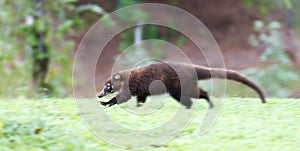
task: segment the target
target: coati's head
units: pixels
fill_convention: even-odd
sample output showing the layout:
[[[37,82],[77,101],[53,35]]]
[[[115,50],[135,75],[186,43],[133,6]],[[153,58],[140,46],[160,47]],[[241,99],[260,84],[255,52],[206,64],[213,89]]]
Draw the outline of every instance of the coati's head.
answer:
[[[117,73],[118,74],[115,74],[105,82],[105,86],[104,87],[98,95],[98,98],[101,98],[107,95],[115,92],[119,90],[123,86],[124,82],[123,82],[124,80],[121,74]]]

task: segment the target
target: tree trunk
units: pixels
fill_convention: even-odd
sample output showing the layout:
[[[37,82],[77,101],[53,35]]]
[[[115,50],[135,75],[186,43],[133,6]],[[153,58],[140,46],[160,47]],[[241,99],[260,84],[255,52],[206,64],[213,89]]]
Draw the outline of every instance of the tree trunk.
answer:
[[[44,31],[39,31],[36,26],[35,26],[32,32],[35,37],[36,41],[37,40],[36,44],[31,46],[32,48],[32,57],[33,63],[32,72],[32,76],[33,84],[35,92],[39,93],[44,91],[44,90],[47,86],[45,82],[48,70],[50,57],[49,55],[49,51],[45,41],[45,36],[47,28],[46,26]],[[36,7],[36,11],[35,20],[38,20],[44,17],[44,12],[42,7],[44,1],[42,0],[37,0]]]

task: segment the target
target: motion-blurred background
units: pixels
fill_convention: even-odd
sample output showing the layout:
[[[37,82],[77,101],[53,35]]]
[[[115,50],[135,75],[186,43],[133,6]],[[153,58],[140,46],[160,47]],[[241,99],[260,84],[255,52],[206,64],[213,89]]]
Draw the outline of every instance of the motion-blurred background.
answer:
[[[300,81],[300,43],[299,39],[300,35],[299,12],[300,2],[296,0],[197,0],[190,1],[178,0],[87,0],[61,0],[57,1],[45,0],[28,0],[20,1],[0,0],[0,28],[1,32],[0,41],[0,93],[1,97],[14,97],[19,96],[24,97],[49,96],[64,97],[72,95],[72,66],[77,46],[87,30],[104,15],[123,7],[146,2],[167,4],[181,8],[194,15],[206,25],[217,41],[223,54],[226,68],[239,70],[262,86],[269,97],[289,97],[300,98],[300,92],[298,88]],[[197,49],[193,43],[180,33],[170,28],[148,25],[137,31],[138,27],[126,30],[111,40],[104,50],[105,55],[98,63],[96,77],[96,81],[100,86],[109,73],[117,55],[129,46],[133,44],[138,32],[141,33],[141,40],[150,39],[161,39],[172,43],[182,49],[191,59],[196,64],[206,65],[204,57],[193,55]],[[249,89],[231,82],[228,86],[229,94],[240,96],[252,96],[248,93]],[[163,48],[158,43],[155,55],[160,58],[167,58],[160,52]],[[143,17],[148,14],[140,10],[130,16],[123,17]],[[199,40],[205,41],[205,35],[199,34]],[[133,52],[133,56],[147,53]]]

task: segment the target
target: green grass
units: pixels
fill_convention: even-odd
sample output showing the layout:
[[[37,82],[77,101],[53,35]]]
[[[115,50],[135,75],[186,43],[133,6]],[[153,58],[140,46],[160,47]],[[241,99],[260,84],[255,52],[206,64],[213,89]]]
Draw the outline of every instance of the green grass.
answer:
[[[261,104],[258,99],[244,98],[227,98],[224,103],[220,115],[215,123],[205,135],[198,134],[207,105],[204,101],[199,101],[198,105],[199,109],[190,124],[173,140],[160,147],[150,147],[149,150],[176,150],[180,151],[187,150],[300,150],[300,100],[292,99],[268,99],[268,104]],[[126,150],[107,143],[96,136],[87,128],[81,119],[73,99],[42,99],[38,100],[18,99],[0,99],[0,150],[102,150]],[[105,110],[112,118],[120,123],[130,127],[137,126],[134,128],[149,128],[158,126],[173,113],[178,105],[174,100],[168,97],[168,102],[161,107],[163,111],[155,113],[151,118],[140,117],[136,115],[125,116],[121,108],[117,106],[110,108],[105,108]],[[129,100],[132,102],[122,106],[134,110],[134,104],[135,100]],[[110,132],[112,136],[118,135],[118,132]],[[144,104],[147,106],[153,102],[152,100]],[[130,146],[134,146],[134,142]]]

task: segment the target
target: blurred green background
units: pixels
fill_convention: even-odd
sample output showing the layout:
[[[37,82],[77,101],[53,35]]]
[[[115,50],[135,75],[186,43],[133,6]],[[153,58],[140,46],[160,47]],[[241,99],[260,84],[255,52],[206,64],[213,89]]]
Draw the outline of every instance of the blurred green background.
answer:
[[[0,96],[5,97],[14,97],[19,96],[30,97],[51,96],[64,97],[72,95],[71,75],[73,59],[77,45],[84,34],[90,27],[94,23],[105,14],[126,6],[147,2],[160,2],[153,0],[130,0],[126,1],[118,0],[111,1],[107,0],[71,0],[49,1],[44,0],[22,1],[13,1],[1,0],[0,21],[1,36],[0,41],[0,55],[1,79]],[[299,9],[296,8],[298,1],[286,0],[230,0],[225,2],[220,0],[210,1],[193,1],[167,0],[160,3],[172,5],[186,10],[200,19],[205,24],[215,37],[222,51],[227,68],[239,70],[261,85],[269,97],[299,97],[299,91],[297,87],[299,80],[299,27]],[[188,54],[194,53],[189,51],[195,49],[190,41],[173,29],[151,25],[148,25],[142,28],[142,40],[149,39],[162,39],[173,43]],[[105,62],[105,67],[100,71],[108,71],[114,61],[115,56],[134,43],[135,29],[130,29],[121,33],[113,40],[106,57],[111,59]],[[229,82],[228,89],[230,95],[251,96],[246,88]],[[146,17],[148,12],[133,12],[132,17]],[[155,56],[163,57],[158,43]],[[96,76],[98,81],[103,82],[105,76]],[[195,64],[203,64],[203,62],[196,61]],[[145,54],[137,51],[133,53]],[[127,58],[129,62],[131,58]]]
[[[230,97],[258,97],[248,88],[240,84],[228,82],[227,89],[228,98],[225,102],[225,106],[219,120],[208,135],[201,137],[196,134],[200,123],[200,118],[193,122],[178,138],[164,146],[153,147],[152,149],[165,150],[197,150],[201,149],[226,150],[240,149],[245,150],[257,149],[262,150],[295,150],[300,148],[299,136],[300,60],[300,23],[300,1],[296,0],[195,0],[191,1],[183,0],[63,0],[24,0],[20,1],[0,0],[0,145],[0,150],[123,150],[98,139],[90,133],[83,123],[72,99],[72,67],[77,46],[87,30],[104,15],[123,7],[146,2],[169,4],[186,10],[201,20],[211,32],[221,48],[227,68],[238,70],[259,84],[263,89],[269,98],[267,106],[260,105],[258,100],[249,98],[239,99]],[[98,73],[95,80],[100,88],[109,73],[117,55],[134,43],[138,26],[124,31],[114,38],[105,49],[104,61],[99,60],[97,67]],[[191,57],[196,49],[192,42],[180,33],[170,28],[148,25],[142,28],[141,40],[152,39],[161,39],[172,43],[180,48]],[[131,52],[133,57],[126,58],[128,62],[133,62],[148,53],[145,49]],[[124,18],[134,18],[147,17],[147,12],[134,9],[130,17],[124,14]],[[154,55],[159,58],[165,59],[160,45],[151,46],[157,49]],[[205,65],[205,60],[196,56],[191,60],[196,64]],[[196,117],[201,117],[206,107],[201,100],[201,113]],[[204,87],[209,88],[210,82],[199,82]],[[116,112],[115,117],[124,121],[124,117]],[[174,104],[169,103],[170,113],[175,109]],[[150,120],[147,124],[151,125],[157,121]],[[206,37],[199,32],[199,37]],[[203,144],[198,142],[207,142]]]

